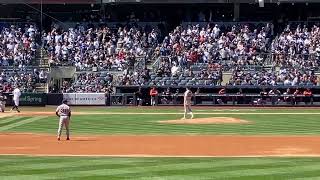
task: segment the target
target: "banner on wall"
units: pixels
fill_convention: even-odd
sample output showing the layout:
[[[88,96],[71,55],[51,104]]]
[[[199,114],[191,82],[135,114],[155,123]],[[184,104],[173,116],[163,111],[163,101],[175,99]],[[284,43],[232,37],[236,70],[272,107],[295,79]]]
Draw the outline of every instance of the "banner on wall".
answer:
[[[68,104],[73,105],[105,105],[106,99],[105,94],[103,93],[64,93],[63,96],[63,98],[68,100]]]
[[[22,93],[20,97],[20,105],[23,106],[45,106],[47,102],[46,98],[46,94],[44,93]],[[13,105],[13,95],[10,93],[5,93],[3,94],[7,97],[6,104],[6,105],[10,105],[9,106]]]

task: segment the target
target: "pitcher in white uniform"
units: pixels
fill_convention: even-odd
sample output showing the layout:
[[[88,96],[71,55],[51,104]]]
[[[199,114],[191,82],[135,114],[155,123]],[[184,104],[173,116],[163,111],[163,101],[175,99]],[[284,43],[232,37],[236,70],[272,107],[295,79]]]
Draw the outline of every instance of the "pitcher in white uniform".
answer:
[[[189,88],[186,88],[186,92],[184,94],[184,117],[181,119],[186,119],[186,115],[189,113],[191,117],[189,118],[193,119],[194,116],[193,115],[191,107],[193,93],[192,92]]]
[[[15,108],[16,110],[16,111],[20,113],[19,107],[19,103],[21,94],[21,92],[19,88],[19,86],[16,86],[13,92],[13,98],[14,104],[11,110],[12,112]]]
[[[70,140],[70,134],[69,125],[71,114],[71,110],[69,106],[67,104],[68,101],[67,100],[63,100],[62,104],[59,106],[58,106],[56,110],[56,114],[59,118],[59,125],[57,138],[59,141],[62,133],[63,126],[65,126],[66,130],[67,139],[65,140]]]

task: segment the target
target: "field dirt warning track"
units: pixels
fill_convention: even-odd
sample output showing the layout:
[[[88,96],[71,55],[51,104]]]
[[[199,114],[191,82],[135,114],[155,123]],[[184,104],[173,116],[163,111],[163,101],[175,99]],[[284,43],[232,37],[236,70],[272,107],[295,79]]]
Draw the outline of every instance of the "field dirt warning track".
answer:
[[[63,141],[57,141],[55,136],[42,134],[25,134],[3,133],[0,136],[0,154],[4,155],[32,155],[55,156],[117,156],[140,157],[206,157],[210,156],[215,157],[247,157],[280,156],[320,156],[320,136],[241,136],[237,135],[233,136],[180,135],[154,135],[125,136],[121,135],[99,136],[78,136],[72,137],[71,141],[61,140]]]

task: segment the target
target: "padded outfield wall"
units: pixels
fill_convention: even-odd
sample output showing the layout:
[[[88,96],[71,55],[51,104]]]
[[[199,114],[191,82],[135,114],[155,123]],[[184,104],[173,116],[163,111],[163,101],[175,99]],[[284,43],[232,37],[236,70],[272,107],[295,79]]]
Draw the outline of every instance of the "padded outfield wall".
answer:
[[[194,92],[193,105],[222,106],[251,106],[255,105],[274,106],[320,106],[320,87],[316,86],[287,87],[283,86],[275,87],[263,87],[241,86],[228,86],[202,87],[195,86],[190,88]],[[23,106],[34,106],[57,105],[61,103],[63,99],[67,99],[71,105],[83,105],[106,106],[132,106],[136,105],[149,106],[151,97],[150,97],[149,92],[151,87],[144,87],[132,86],[130,87],[116,87],[114,93],[23,93],[20,100],[20,104]],[[185,87],[167,86],[162,87],[156,87],[159,93],[156,99],[156,105],[160,106],[177,105],[183,105],[183,94],[185,90]],[[270,95],[261,95],[260,92],[264,90],[268,92],[272,89],[278,89],[282,94]],[[12,99],[12,94],[5,94],[7,98],[6,103],[10,106],[13,104]],[[307,97],[303,95],[303,91],[308,88],[310,88],[313,94]],[[226,94],[220,95],[218,92],[224,87],[226,88]],[[298,89],[300,93],[297,96],[292,94]],[[289,87],[291,92],[291,94],[285,94],[285,93]],[[141,89],[141,95],[137,93],[140,87]],[[169,88],[171,93],[164,93]],[[238,93],[241,88],[242,93]]]

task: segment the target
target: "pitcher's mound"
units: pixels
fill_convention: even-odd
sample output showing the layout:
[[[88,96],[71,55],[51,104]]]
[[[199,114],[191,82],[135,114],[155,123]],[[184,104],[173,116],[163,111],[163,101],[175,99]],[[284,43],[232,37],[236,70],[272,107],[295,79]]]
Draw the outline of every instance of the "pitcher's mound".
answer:
[[[249,121],[236,118],[228,117],[212,117],[210,118],[197,118],[193,119],[177,120],[157,121],[160,123],[169,124],[248,124],[251,122]]]

